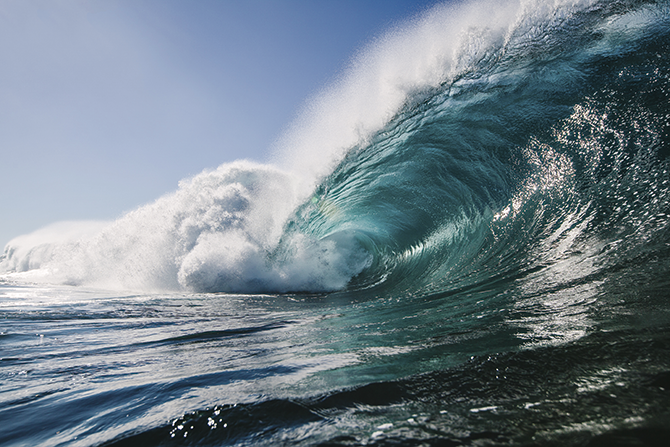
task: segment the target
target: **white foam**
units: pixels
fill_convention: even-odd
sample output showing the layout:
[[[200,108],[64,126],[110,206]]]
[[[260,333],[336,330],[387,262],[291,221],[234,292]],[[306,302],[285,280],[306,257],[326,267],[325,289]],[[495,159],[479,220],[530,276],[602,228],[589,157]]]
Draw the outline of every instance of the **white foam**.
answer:
[[[297,204],[292,176],[273,167],[239,160],[181,182],[176,192],[138,209],[110,224],[61,223],[13,240],[6,250],[2,267],[5,272],[23,272],[33,269],[41,269],[40,273],[29,274],[29,279],[118,289],[151,290],[182,289],[200,291],[253,291],[332,290],[344,287],[349,279],[368,264],[370,256],[357,247],[353,237],[341,236],[318,241],[299,234],[292,235],[287,244],[292,248],[272,263],[269,255],[278,246],[284,223]]]
[[[75,245],[79,240],[96,235],[111,222],[97,221],[64,221],[54,223],[30,233],[15,238],[8,242],[0,259],[0,272],[24,272],[40,268],[54,257],[55,252],[59,247]]]

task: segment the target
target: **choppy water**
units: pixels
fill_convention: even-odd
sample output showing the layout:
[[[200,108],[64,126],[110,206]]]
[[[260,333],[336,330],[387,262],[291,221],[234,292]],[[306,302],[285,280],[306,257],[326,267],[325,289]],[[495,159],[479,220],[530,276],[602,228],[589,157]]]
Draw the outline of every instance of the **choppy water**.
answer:
[[[61,224],[13,240],[4,251],[0,289],[0,421],[0,443],[10,445],[294,445],[664,445],[670,427],[670,3],[662,1],[568,1],[440,6],[383,37],[356,59],[347,75],[319,96],[283,141],[282,159],[270,166],[236,161],[184,181],[176,192],[108,224]]]

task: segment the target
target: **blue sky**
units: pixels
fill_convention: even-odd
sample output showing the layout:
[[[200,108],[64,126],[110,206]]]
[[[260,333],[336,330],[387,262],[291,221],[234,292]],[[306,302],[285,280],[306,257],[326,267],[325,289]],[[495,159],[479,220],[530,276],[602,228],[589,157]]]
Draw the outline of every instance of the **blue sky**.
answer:
[[[59,220],[100,219],[109,220],[176,189],[178,181],[225,162],[243,158],[265,161],[273,144],[307,100],[340,74],[356,51],[392,25],[413,16],[437,2],[430,0],[195,0],[1,0],[0,5],[0,211],[0,247],[14,237]]]

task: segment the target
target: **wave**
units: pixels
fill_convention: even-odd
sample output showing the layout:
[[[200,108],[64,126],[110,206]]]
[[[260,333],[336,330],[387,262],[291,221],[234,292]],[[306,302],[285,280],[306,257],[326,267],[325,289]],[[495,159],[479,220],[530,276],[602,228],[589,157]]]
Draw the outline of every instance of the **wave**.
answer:
[[[302,117],[282,139],[272,166],[238,160],[181,182],[177,191],[130,213],[88,236],[39,243],[42,249],[34,251],[24,237],[9,242],[0,265],[7,278],[28,278],[115,288],[239,292],[316,292],[360,289],[413,296],[443,294],[508,278],[529,277],[524,286],[546,290],[595,281],[627,263],[641,263],[667,250],[670,203],[669,144],[670,6],[664,1],[566,1],[475,2],[438,6],[381,37],[354,58],[346,75],[309,102]]]

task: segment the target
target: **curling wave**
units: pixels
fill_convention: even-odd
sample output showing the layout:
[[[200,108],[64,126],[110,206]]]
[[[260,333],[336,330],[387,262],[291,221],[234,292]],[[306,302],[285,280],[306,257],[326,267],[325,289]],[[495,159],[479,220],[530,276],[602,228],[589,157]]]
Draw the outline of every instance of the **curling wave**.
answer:
[[[47,280],[118,288],[245,292],[311,292],[376,288],[412,296],[442,294],[505,278],[531,276],[524,286],[546,290],[596,282],[610,270],[656,256],[667,248],[670,207],[669,141],[670,43],[670,7],[664,1],[563,1],[549,2],[514,1],[439,6],[379,39],[353,61],[348,73],[310,102],[303,116],[283,138],[275,166],[241,161],[224,165],[181,182],[178,190],[107,225],[92,236],[30,245],[25,237],[8,243],[1,265],[7,276]]]

